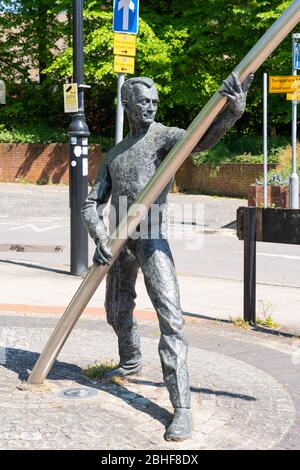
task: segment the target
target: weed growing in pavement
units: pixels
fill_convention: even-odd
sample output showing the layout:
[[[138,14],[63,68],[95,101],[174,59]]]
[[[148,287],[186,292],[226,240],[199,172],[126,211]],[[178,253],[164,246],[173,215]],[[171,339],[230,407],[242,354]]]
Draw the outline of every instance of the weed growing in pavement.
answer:
[[[229,320],[234,326],[245,329],[251,329],[251,325],[243,319],[241,317],[233,318],[230,316],[229,315]]]
[[[278,328],[280,325],[275,322],[272,317],[272,313],[275,307],[275,306],[272,302],[266,301],[262,299],[258,299],[258,309],[259,311],[258,316],[256,321],[257,325],[263,326],[269,328]]]
[[[117,367],[118,365],[115,361],[111,360],[104,359],[101,363],[96,361],[93,365],[89,365],[83,368],[82,369],[83,374],[87,376],[88,378],[97,380],[99,379],[103,379],[106,373],[109,372]],[[121,385],[124,383],[124,379],[117,377],[111,376],[108,381]]]

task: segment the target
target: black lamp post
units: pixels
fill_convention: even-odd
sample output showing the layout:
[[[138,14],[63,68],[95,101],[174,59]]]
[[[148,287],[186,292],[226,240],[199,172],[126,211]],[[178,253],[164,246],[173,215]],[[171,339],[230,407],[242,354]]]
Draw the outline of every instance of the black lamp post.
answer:
[[[72,115],[72,119],[69,129],[68,134],[70,138],[69,143],[69,180],[70,196],[71,244],[71,274],[80,276],[87,272],[88,268],[88,233],[81,219],[81,209],[86,198],[88,190],[88,137],[90,134],[85,118],[84,109],[84,88],[88,88],[84,83],[84,61],[83,38],[83,0],[73,0],[73,82],[78,84],[78,111]]]

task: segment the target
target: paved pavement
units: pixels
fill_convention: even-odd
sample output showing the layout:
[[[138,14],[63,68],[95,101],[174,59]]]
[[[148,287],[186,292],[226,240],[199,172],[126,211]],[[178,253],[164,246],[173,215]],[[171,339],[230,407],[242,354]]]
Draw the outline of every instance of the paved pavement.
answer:
[[[81,368],[98,361],[116,359],[117,355],[115,335],[103,319],[86,316],[82,318],[63,349],[44,386],[31,387],[25,391],[18,388],[20,381],[25,379],[56,323],[56,318],[46,316],[26,315],[2,315],[0,319],[1,329],[0,342],[6,346],[2,351],[2,364],[0,368],[0,408],[1,416],[0,449],[104,449],[108,450],[145,449],[295,449],[300,449],[300,400],[299,383],[300,361],[300,340],[292,337],[277,336],[256,331],[245,331],[230,325],[205,320],[187,319],[185,328],[190,347],[189,354],[194,429],[192,439],[181,443],[166,443],[163,438],[164,429],[170,420],[172,411],[162,377],[157,350],[159,333],[157,323],[138,316],[142,335],[144,365],[143,374],[121,385],[110,384],[88,379],[81,373]],[[74,389],[79,389],[83,399],[74,398]],[[62,392],[71,389],[71,398],[63,398]],[[83,397],[91,389],[95,396]]]
[[[82,280],[67,274],[68,267],[54,261],[49,264],[49,257],[59,257],[58,253],[40,254],[36,262],[28,255],[20,260],[17,252],[10,256],[3,254],[0,264],[0,412],[1,416],[0,449],[239,449],[300,449],[300,338],[293,333],[299,333],[299,288],[258,285],[261,316],[271,314],[282,326],[276,331],[265,329],[245,330],[227,322],[229,317],[236,318],[242,314],[242,285],[241,281],[194,276],[178,272],[182,303],[186,321],[185,329],[190,347],[189,356],[194,423],[193,439],[183,443],[171,444],[163,441],[164,428],[170,420],[172,410],[163,384],[157,350],[159,334],[156,318],[144,288],[142,277],[138,279],[137,317],[141,328],[144,365],[143,374],[120,386],[87,379],[82,373],[82,367],[104,359],[117,359],[116,338],[104,318],[104,285],[101,285],[64,347],[44,386],[21,390],[17,387],[27,376],[54,327]],[[235,209],[242,201],[208,198],[209,208],[206,229],[223,229],[212,222],[221,220],[222,225],[232,222]],[[23,198],[17,208],[8,196],[6,210],[29,213],[31,200],[38,195],[39,188],[23,186]],[[49,208],[55,203],[54,190],[66,196],[66,188],[49,188],[41,188],[48,194]],[[76,388],[81,390],[82,398],[64,398],[61,391]],[[15,185],[0,185],[0,192],[12,191]],[[22,242],[38,243],[40,234],[37,230],[35,239]],[[94,396],[84,397],[91,389]],[[219,215],[214,217],[214,204]]]

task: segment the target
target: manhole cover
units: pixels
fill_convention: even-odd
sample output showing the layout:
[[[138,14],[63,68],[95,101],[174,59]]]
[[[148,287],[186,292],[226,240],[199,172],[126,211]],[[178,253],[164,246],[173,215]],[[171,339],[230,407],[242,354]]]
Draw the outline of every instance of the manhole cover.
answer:
[[[57,395],[65,399],[82,399],[91,398],[97,395],[98,394],[98,390],[91,388],[86,387],[84,388],[72,388],[61,390],[57,393]]]

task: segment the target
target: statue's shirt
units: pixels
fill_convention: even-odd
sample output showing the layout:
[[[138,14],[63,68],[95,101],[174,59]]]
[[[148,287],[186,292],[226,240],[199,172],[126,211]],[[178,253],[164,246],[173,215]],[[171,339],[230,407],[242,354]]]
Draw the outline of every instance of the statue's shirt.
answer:
[[[114,231],[120,220],[126,216],[128,209],[136,200],[156,171],[162,161],[177,142],[183,135],[185,131],[175,127],[167,127],[159,123],[154,122],[144,134],[137,136],[127,135],[125,139],[108,152],[101,166],[96,180],[86,200],[82,211],[83,219],[91,236],[95,240],[106,236],[107,231],[105,222],[104,209],[111,195],[111,203],[109,211],[109,224],[110,234]],[[146,227],[147,232],[151,227],[151,238],[153,231],[153,227],[160,238],[167,227],[167,213],[166,200],[172,181],[171,179],[166,187],[159,196],[152,206],[147,216],[140,223],[140,236],[145,237],[141,230]]]
[[[127,203],[127,207],[122,207],[122,211],[126,209],[132,204],[154,174],[162,161],[177,142],[181,138],[185,131],[175,127],[167,127],[159,123],[154,122],[143,136],[139,137],[134,137],[128,134],[125,139],[111,150],[107,155],[107,165],[108,171],[111,181],[111,190],[112,196],[111,203],[117,210],[121,211],[120,202],[120,197],[123,202],[123,206],[126,197]],[[155,202],[155,204],[163,205],[166,202],[167,194],[172,183],[172,179]]]

